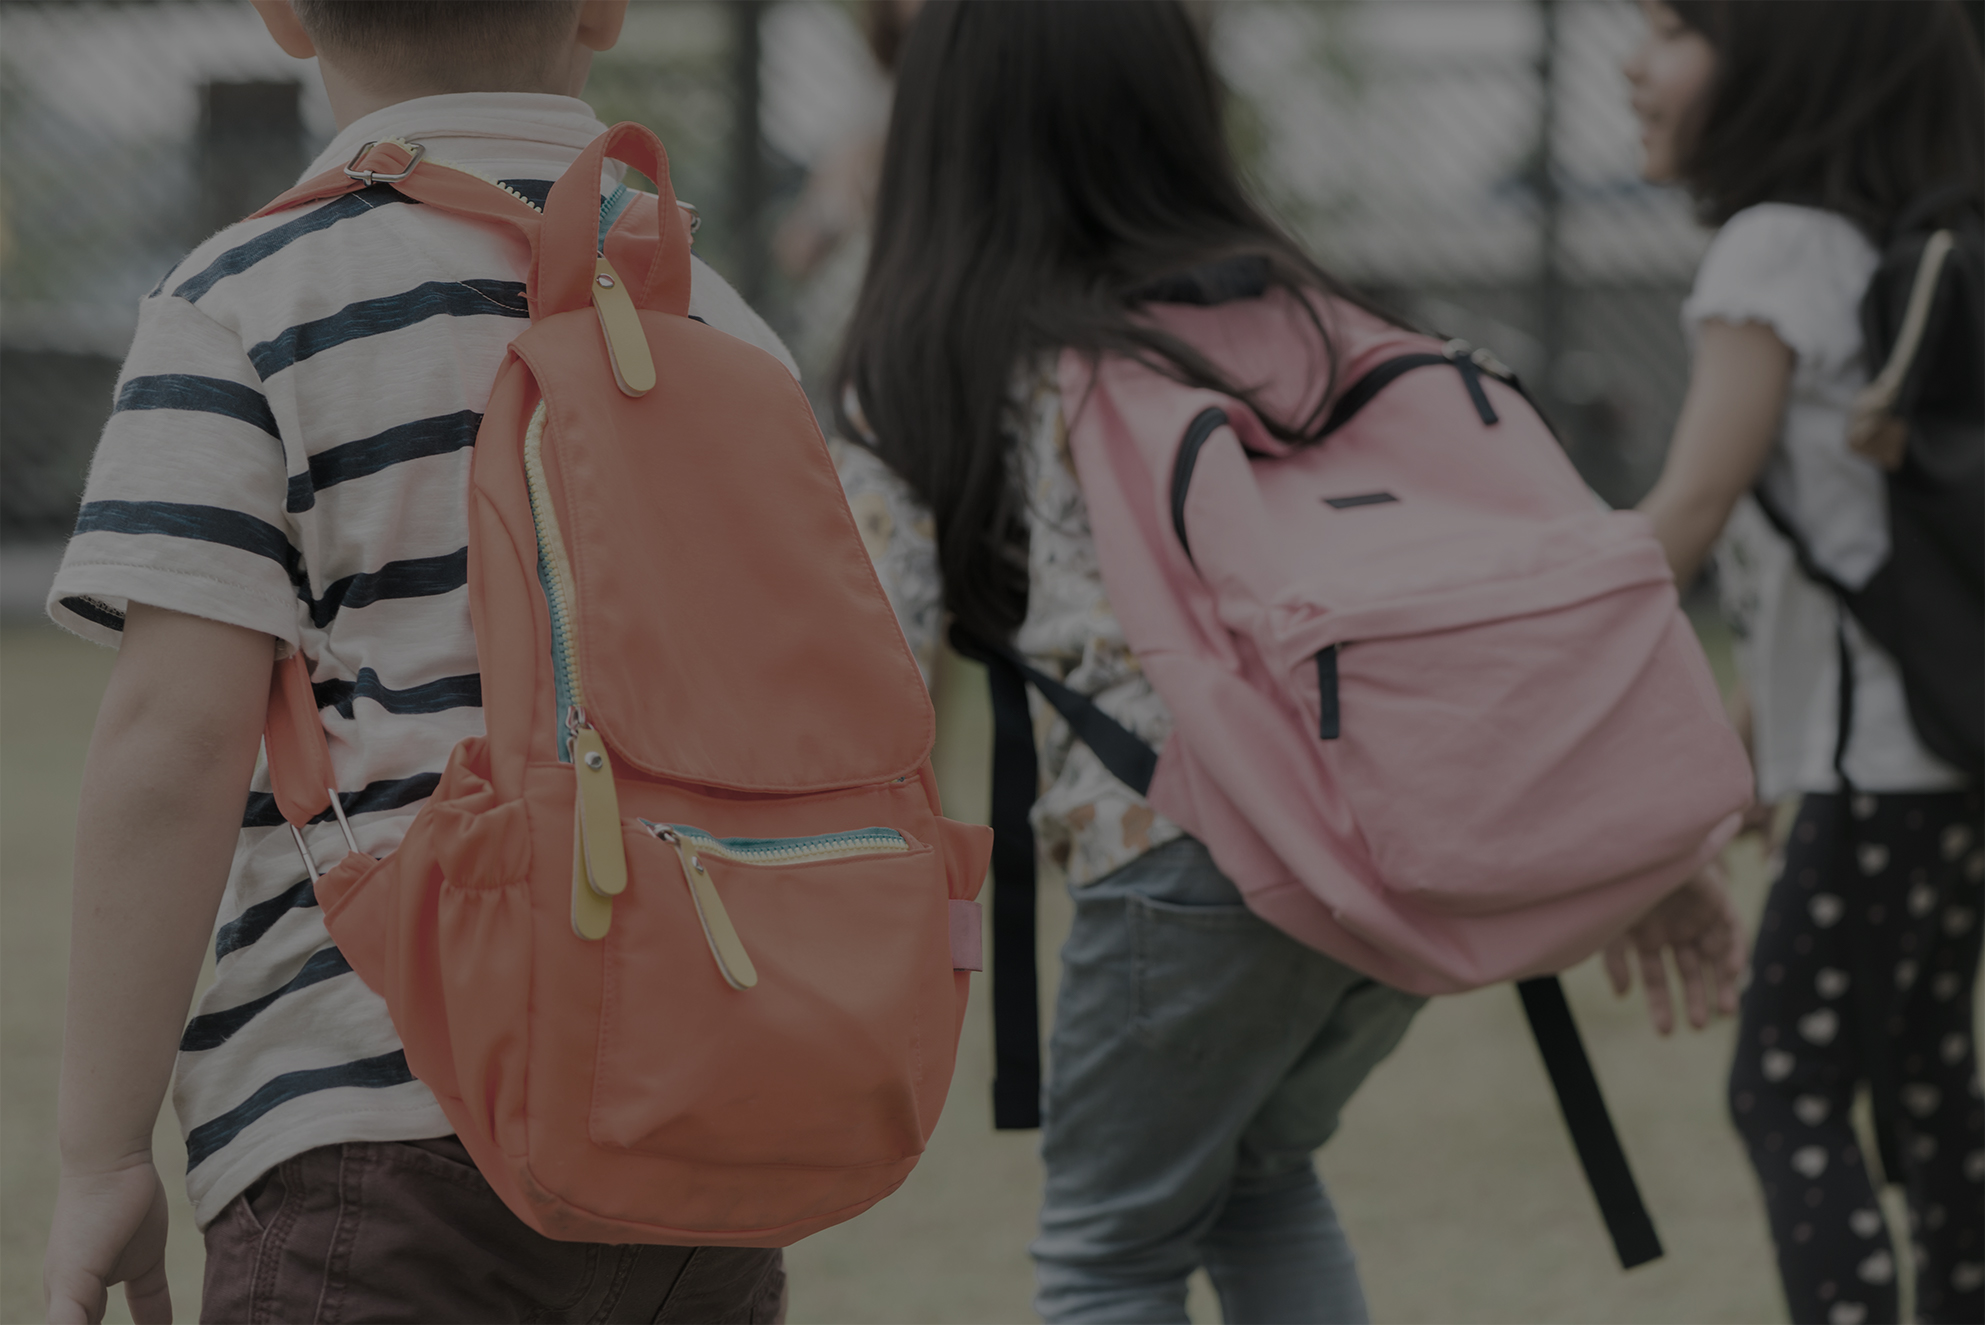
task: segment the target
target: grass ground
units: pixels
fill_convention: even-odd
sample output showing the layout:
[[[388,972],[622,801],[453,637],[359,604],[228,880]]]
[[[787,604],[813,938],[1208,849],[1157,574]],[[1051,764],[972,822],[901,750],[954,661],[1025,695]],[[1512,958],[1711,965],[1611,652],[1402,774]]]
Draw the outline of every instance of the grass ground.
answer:
[[[1657,1041],[1639,1004],[1614,1001],[1593,963],[1570,973],[1567,985],[1617,1122],[1669,1252],[1664,1260],[1626,1274],[1617,1270],[1510,988],[1435,1001],[1354,1101],[1319,1163],[1361,1259],[1375,1319],[1402,1322],[1757,1322],[1782,1320],[1758,1194],[1720,1103],[1731,1027]],[[54,1185],[53,1116],[66,945],[70,843],[82,755],[111,656],[40,625],[0,630],[0,1199],[0,1323],[40,1318],[39,1260]],[[808,1240],[788,1252],[795,1322],[996,1322],[1032,1320],[1027,1242],[1040,1186],[1034,1135],[992,1132],[988,1104],[989,1034],[979,981],[949,1105],[926,1157],[901,1191],[861,1218]],[[952,662],[941,686],[939,771],[952,814],[984,816],[986,727],[982,687],[966,664]],[[177,1201],[170,1268],[181,1320],[194,1318],[202,1252],[174,1175],[184,1156],[168,1111],[156,1151]],[[1762,865],[1749,846],[1731,853],[1741,904],[1753,915],[1761,899]],[[1051,889],[1043,895],[1043,969],[1051,971],[1068,903]],[[1193,1291],[1196,1320],[1219,1318],[1203,1281]]]

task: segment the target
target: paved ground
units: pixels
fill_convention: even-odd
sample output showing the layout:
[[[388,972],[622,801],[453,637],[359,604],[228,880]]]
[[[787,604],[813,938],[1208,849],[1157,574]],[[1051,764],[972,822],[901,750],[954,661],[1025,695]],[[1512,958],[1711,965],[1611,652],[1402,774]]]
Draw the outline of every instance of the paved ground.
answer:
[[[1512,1321],[1760,1322],[1781,1320],[1757,1194],[1720,1102],[1730,1028],[1659,1043],[1637,1005],[1616,1003],[1591,963],[1567,980],[1592,1053],[1669,1252],[1666,1260],[1625,1275],[1616,1269],[1509,988],[1437,1001],[1357,1098],[1319,1163],[1360,1254],[1376,1319],[1403,1322]],[[52,1124],[66,933],[70,839],[82,753],[110,656],[42,626],[0,630],[0,1038],[0,1322],[34,1321],[40,1312],[39,1259],[53,1183]],[[900,1192],[863,1217],[791,1250],[794,1323],[1029,1321],[1030,1273],[1024,1250],[1040,1185],[1032,1135],[992,1133],[987,1100],[988,1035],[982,1007],[971,1017],[950,1104],[927,1157]],[[940,773],[956,815],[984,814],[984,708],[963,663],[945,676]],[[182,1320],[194,1318],[201,1252],[182,1198],[172,1242],[172,1275]],[[1758,905],[1760,863],[1743,847],[1733,854],[1747,911]],[[1048,898],[1042,948],[1051,955],[1067,916],[1066,900]],[[157,1145],[162,1167],[176,1171],[184,1157],[168,1114]],[[1203,1282],[1195,1288],[1195,1319],[1218,1319]]]

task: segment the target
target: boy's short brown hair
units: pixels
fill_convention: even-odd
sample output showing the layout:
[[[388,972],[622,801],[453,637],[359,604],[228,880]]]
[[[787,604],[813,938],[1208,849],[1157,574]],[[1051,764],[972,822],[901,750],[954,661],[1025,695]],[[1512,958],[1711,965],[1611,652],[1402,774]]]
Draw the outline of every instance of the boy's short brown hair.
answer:
[[[580,0],[291,0],[299,21],[320,50],[375,67],[385,80],[396,83],[417,82],[436,92],[526,90],[542,79],[563,35],[576,23]]]

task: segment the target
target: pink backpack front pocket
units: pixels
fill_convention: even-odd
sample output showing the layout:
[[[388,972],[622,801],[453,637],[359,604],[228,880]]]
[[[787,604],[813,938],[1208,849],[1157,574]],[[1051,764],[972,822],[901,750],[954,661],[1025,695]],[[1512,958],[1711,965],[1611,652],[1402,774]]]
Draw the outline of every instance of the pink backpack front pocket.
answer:
[[[1647,610],[1649,595],[1674,597],[1671,586],[1640,584],[1555,608],[1415,634],[1348,640],[1317,650],[1290,669],[1290,688],[1313,720],[1322,761],[1356,818],[1378,879],[1387,888],[1441,912],[1483,915],[1537,904],[1638,875],[1651,862],[1687,856],[1702,843],[1701,823],[1742,791],[1695,775],[1707,728],[1727,726],[1692,639],[1662,638],[1687,629],[1677,613]]]

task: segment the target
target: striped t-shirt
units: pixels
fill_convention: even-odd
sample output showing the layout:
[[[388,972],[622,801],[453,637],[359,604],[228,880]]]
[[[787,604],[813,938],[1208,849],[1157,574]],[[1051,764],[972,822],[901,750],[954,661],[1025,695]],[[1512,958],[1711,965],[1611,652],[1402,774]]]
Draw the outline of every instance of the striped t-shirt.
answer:
[[[75,532],[49,597],[52,617],[85,636],[114,646],[132,600],[265,632],[308,658],[343,804],[362,850],[379,856],[396,846],[458,741],[484,731],[467,589],[467,494],[471,447],[506,346],[526,325],[526,243],[519,234],[421,206],[383,184],[231,227],[200,246],[145,299]],[[359,980],[329,938],[300,856],[257,769],[215,935],[216,976],[183,1034],[173,1094],[188,1146],[190,1195],[202,1226],[275,1163],[317,1145],[444,1136],[452,1129],[428,1089],[412,1077],[382,1000]],[[345,163],[368,140],[402,137],[542,202],[551,182],[604,127],[579,100],[530,94],[456,94],[409,101],[357,120],[330,144],[305,176]],[[774,335],[715,273],[696,262],[690,314],[792,362]],[[309,833],[318,860],[340,859],[343,836],[329,823]]]

